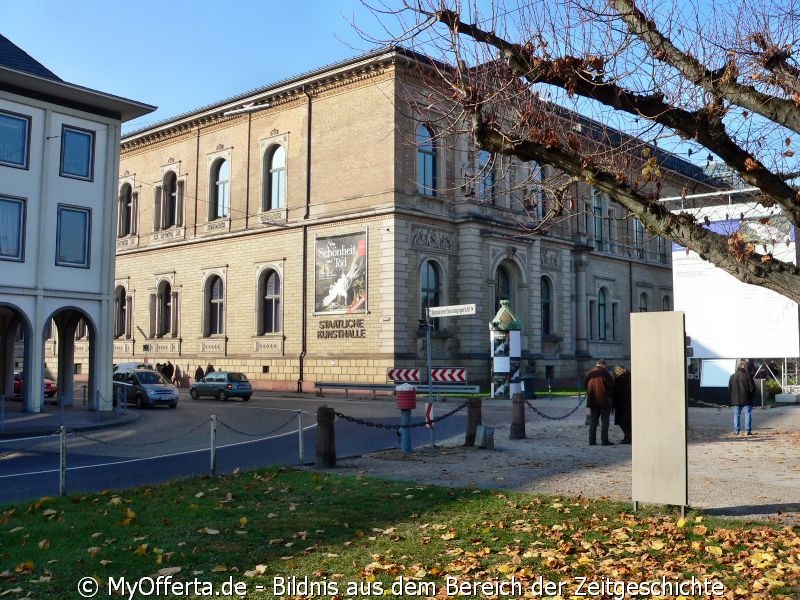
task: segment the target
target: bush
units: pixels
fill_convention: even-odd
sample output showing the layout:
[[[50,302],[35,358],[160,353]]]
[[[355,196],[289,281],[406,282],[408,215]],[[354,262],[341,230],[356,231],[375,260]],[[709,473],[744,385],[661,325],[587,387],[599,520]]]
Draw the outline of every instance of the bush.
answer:
[[[774,399],[775,395],[781,393],[782,389],[780,383],[775,379],[769,379],[765,381],[765,388],[768,399]]]

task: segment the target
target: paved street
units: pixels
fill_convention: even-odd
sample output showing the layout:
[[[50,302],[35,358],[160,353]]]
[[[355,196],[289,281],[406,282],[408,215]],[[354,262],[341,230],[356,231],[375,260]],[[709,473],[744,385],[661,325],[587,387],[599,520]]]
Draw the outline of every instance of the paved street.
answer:
[[[192,401],[184,389],[178,408],[128,409],[126,424],[94,428],[67,428],[67,492],[88,491],[154,483],[181,477],[210,474],[211,468],[212,414],[216,420],[216,472],[220,474],[277,464],[299,464],[301,448],[299,429],[302,420],[302,449],[304,462],[314,461],[316,442],[316,411],[319,406],[328,405],[341,414],[364,422],[338,418],[336,426],[337,455],[341,457],[398,446],[397,429],[387,428],[399,423],[399,413],[392,397],[346,400],[338,396],[321,398],[311,395],[256,393],[250,402],[201,400]],[[50,420],[50,434],[0,440],[0,502],[16,501],[59,493],[60,438],[55,433],[62,418],[58,407],[48,406],[48,415],[16,415],[17,419]],[[466,419],[464,410],[437,424],[436,435],[449,436],[464,431]],[[414,428],[411,441],[415,445],[430,443],[430,432],[424,428]],[[438,406],[435,416],[456,408],[461,403],[452,401]],[[68,410],[91,424],[91,414],[76,407]],[[421,402],[413,415],[412,422],[421,422],[424,418]],[[10,402],[7,414],[9,431],[14,416]]]

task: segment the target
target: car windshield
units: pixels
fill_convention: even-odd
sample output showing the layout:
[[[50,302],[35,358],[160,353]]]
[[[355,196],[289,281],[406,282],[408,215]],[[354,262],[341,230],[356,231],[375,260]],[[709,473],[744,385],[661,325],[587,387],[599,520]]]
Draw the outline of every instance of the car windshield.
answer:
[[[140,382],[142,385],[163,384],[168,384],[168,381],[159,373],[154,371],[150,372],[144,371],[137,374]]]
[[[229,373],[229,379],[230,381],[241,382],[247,382],[248,380],[246,376],[242,373]]]

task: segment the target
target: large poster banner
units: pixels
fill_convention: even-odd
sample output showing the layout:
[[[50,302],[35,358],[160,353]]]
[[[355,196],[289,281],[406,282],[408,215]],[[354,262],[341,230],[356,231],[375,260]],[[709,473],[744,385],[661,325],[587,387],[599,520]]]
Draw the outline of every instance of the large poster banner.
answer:
[[[367,231],[352,234],[315,238],[315,313],[359,313],[367,311]]]

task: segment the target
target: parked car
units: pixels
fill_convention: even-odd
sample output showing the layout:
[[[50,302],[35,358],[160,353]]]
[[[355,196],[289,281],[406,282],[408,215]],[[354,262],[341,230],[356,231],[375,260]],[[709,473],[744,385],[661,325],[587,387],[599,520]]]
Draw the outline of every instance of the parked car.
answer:
[[[149,363],[143,362],[123,362],[113,365],[113,372],[115,373],[119,371],[128,371],[138,369],[142,369],[155,370],[155,366]]]
[[[58,390],[57,384],[52,380],[44,377],[43,382],[43,388],[45,396],[49,398],[54,397]],[[14,371],[14,395],[19,397],[22,393],[22,390],[24,379],[22,372],[18,371]]]
[[[247,377],[242,373],[236,372],[218,371],[207,374],[203,379],[192,384],[189,391],[191,398],[195,400],[202,396],[210,396],[220,400],[227,400],[232,397],[237,397],[241,398],[245,401],[249,401],[252,394],[252,387]]]
[[[138,407],[167,404],[171,409],[177,406],[179,395],[177,388],[169,382],[157,371],[150,369],[135,369],[120,371],[113,374],[113,390],[115,403],[123,402],[134,404]]]

